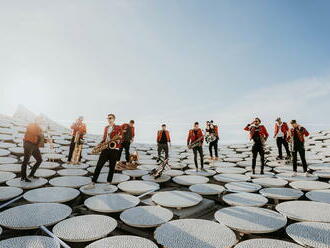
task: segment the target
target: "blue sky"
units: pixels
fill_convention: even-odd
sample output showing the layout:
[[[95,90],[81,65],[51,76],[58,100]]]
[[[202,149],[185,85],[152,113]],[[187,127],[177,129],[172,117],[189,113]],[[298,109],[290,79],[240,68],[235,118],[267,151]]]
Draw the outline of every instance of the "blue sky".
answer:
[[[330,2],[325,0],[233,1],[182,1],[127,1],[75,0],[71,1],[13,0],[2,3],[0,11],[0,28],[2,35],[0,42],[0,83],[3,90],[0,94],[0,113],[12,114],[18,104],[23,104],[35,112],[42,112],[66,125],[79,115],[84,115],[89,125],[90,132],[101,134],[107,112],[117,113],[119,123],[135,118],[137,125],[137,141],[154,142],[155,132],[161,123],[168,123],[175,143],[183,143],[188,130],[194,121],[204,122],[210,118],[219,123],[223,143],[247,141],[247,137],[241,128],[254,117],[259,116],[271,131],[274,119],[279,115],[287,120],[295,118],[311,130],[330,129],[330,119],[328,107],[330,103],[330,37],[329,33],[330,19]]]

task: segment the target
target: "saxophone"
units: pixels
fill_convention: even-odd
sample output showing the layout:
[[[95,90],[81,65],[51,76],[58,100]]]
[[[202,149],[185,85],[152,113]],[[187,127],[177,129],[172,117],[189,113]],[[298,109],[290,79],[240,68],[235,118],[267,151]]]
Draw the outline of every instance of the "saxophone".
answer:
[[[201,146],[202,144],[201,140],[202,141],[204,137],[205,136],[202,136],[196,140],[189,145],[188,146],[189,149],[192,149],[198,146]]]
[[[81,153],[82,151],[83,143],[80,138],[80,133],[78,132],[76,132],[75,139],[74,141],[75,145],[72,157],[70,162],[73,164],[79,164],[80,160]]]
[[[115,135],[113,138],[108,141],[103,142],[99,144],[92,149],[91,154],[98,154],[102,152],[104,150],[109,148],[110,149],[115,149],[117,145],[118,141],[121,141],[122,137],[121,135]]]

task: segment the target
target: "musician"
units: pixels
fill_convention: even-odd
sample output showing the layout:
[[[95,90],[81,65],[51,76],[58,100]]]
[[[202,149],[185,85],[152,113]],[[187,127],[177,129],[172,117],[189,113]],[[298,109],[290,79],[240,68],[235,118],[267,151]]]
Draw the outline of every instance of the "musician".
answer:
[[[215,137],[215,140],[209,143],[209,150],[212,161],[213,159],[218,160],[218,143],[219,137],[218,126],[212,123],[214,122],[212,120],[210,123],[209,121],[209,125],[205,130],[208,135],[211,135]],[[215,159],[213,156],[213,148],[215,153]]]
[[[30,182],[32,181],[28,178],[29,177],[32,178],[36,178],[34,175],[36,171],[39,167],[42,162],[42,159],[39,147],[42,147],[44,143],[44,137],[43,132],[40,125],[42,120],[41,117],[36,117],[34,122],[29,124],[27,127],[23,140],[24,153],[24,157],[21,169],[21,181]],[[31,156],[33,156],[36,160],[36,162],[27,178],[26,172],[27,166],[30,160]]]
[[[264,156],[264,145],[269,135],[265,126],[261,125],[261,121],[259,118],[255,118],[255,120],[244,128],[245,131],[249,131],[250,140],[253,140],[254,142],[252,149],[253,158],[252,161],[252,173],[255,174],[256,161],[258,153],[259,153],[261,161],[261,174],[264,174],[265,159]]]
[[[102,151],[99,157],[94,173],[92,180],[92,183],[88,186],[85,188],[89,189],[93,189],[94,188],[102,168],[107,161],[109,161],[109,171],[107,179],[107,184],[111,184],[117,161],[119,161],[119,150],[121,146],[121,142],[122,141],[118,140],[114,149],[107,148]],[[109,125],[104,128],[104,132],[103,137],[101,143],[106,142],[108,142],[116,136],[122,136],[122,130],[121,126],[115,124],[115,115],[113,114],[109,114],[107,118],[108,122]]]
[[[290,159],[290,153],[288,144],[287,139],[289,128],[286,122],[282,122],[281,118],[279,116],[276,120],[274,130],[274,138],[276,138],[276,141],[278,149],[279,155],[276,159],[281,160],[283,159],[282,150],[282,145],[283,145],[286,151],[287,156],[286,159]]]
[[[199,153],[200,157],[201,169],[203,171],[205,171],[204,167],[203,156],[203,151],[202,144],[203,146],[204,136],[202,131],[199,127],[199,123],[195,121],[193,129],[189,130],[187,141],[187,145],[189,148],[189,146],[198,142],[198,145],[194,147],[193,146],[194,160],[196,171],[198,171],[197,153]]]
[[[163,129],[159,130],[158,130],[157,134],[157,138],[158,152],[158,163],[160,160],[162,151],[166,152],[165,153],[165,160],[168,159],[169,152],[169,148],[168,143],[169,145],[171,141],[170,137],[170,134],[168,130],[166,130],[166,124],[162,124],[161,128]]]
[[[72,162],[71,161],[75,146],[75,139],[78,132],[79,134],[78,143],[79,141],[80,143],[87,131],[86,126],[83,122],[84,119],[81,115],[71,126],[72,132],[72,136],[69,153],[68,158],[68,162]],[[79,161],[81,160],[81,156],[80,155]]]
[[[135,129],[134,124],[135,124],[134,120],[131,120],[128,124],[126,123],[121,126],[123,134],[122,142],[121,147],[119,151],[119,159],[120,159],[123,149],[125,149],[125,156],[126,162],[129,162],[130,160],[130,147],[131,143],[133,143],[135,135]]]
[[[309,132],[303,127],[298,124],[296,120],[292,120],[290,123],[292,127],[289,132],[288,139],[289,143],[290,141],[293,147],[292,150],[293,162],[293,166],[294,176],[296,176],[297,170],[297,154],[299,153],[303,168],[303,170],[306,174],[306,176],[309,176],[309,173],[307,171],[308,168],[305,156],[305,150],[304,146],[305,140],[304,136],[305,137],[309,136]]]

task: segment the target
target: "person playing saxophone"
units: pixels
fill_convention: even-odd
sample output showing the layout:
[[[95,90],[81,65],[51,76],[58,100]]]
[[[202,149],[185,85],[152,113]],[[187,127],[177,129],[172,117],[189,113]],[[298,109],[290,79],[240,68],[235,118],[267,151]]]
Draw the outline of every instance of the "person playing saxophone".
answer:
[[[204,171],[205,171],[204,166],[203,154],[203,150],[202,145],[203,147],[204,136],[202,131],[199,127],[199,123],[195,121],[193,129],[190,129],[188,135],[187,140],[187,144],[188,148],[192,148],[193,149],[194,157],[194,161],[196,169],[197,172],[198,170],[197,154],[198,152],[200,156],[201,170]]]
[[[119,150],[121,146],[122,130],[121,126],[115,124],[115,118],[116,118],[114,114],[110,114],[107,116],[108,124],[104,129],[103,138],[101,144],[107,142],[112,142],[112,148],[110,144],[107,148],[102,150],[97,163],[92,180],[92,183],[85,188],[87,189],[91,189],[95,188],[95,184],[97,181],[102,168],[108,160],[109,162],[109,171],[107,179],[107,184],[111,184],[112,182],[116,164],[119,159]],[[116,140],[113,143],[112,140]]]
[[[81,142],[81,141],[86,133],[87,131],[86,124],[83,123],[84,118],[81,116],[71,125],[72,133],[72,137],[69,151],[68,158],[68,162],[70,163],[72,159],[72,157],[76,144],[76,142]],[[81,156],[80,155],[79,161],[81,160]],[[78,136],[78,140],[76,140],[77,138],[77,134]]]

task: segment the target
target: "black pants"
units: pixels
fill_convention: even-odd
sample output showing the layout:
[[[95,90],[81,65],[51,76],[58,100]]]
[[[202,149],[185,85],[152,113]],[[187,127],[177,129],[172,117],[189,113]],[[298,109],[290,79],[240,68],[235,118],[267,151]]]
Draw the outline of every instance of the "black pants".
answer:
[[[106,149],[102,151],[99,157],[96,167],[92,180],[95,184],[96,183],[102,168],[107,161],[109,161],[109,173],[107,178],[107,182],[111,183],[113,178],[113,176],[115,169],[116,163],[119,159],[119,150],[115,149]]]
[[[123,149],[125,149],[125,158],[128,163],[130,159],[130,142],[124,142],[123,141],[122,146],[119,151],[119,160],[120,160],[122,153]]]
[[[166,152],[165,153],[165,159],[167,159],[169,155],[169,148],[167,143],[158,143],[158,158],[162,157],[161,156],[162,151]]]
[[[36,160],[36,162],[34,166],[33,166],[29,176],[34,176],[34,175],[36,171],[39,167],[42,162],[42,159],[40,151],[38,145],[34,144],[30,142],[24,142],[24,158],[21,169],[21,178],[24,179],[26,178],[26,172],[27,166],[30,160],[31,156],[33,156]]]
[[[265,164],[264,152],[264,148],[263,145],[259,144],[254,144],[252,148],[252,152],[253,156],[252,161],[252,170],[255,171],[256,163],[256,161],[258,153],[259,153],[261,162],[261,171],[263,171]]]
[[[213,152],[212,148],[214,148],[215,152],[215,157],[218,158],[218,138],[212,142],[209,143],[209,148],[210,156],[213,157]]]
[[[279,154],[279,158],[283,159],[281,158],[283,158],[282,151],[282,144],[285,147],[286,153],[289,158],[290,154],[288,143],[285,139],[284,137],[277,137],[276,141],[278,149]]]
[[[292,155],[293,157],[293,171],[296,172],[297,172],[297,154],[299,153],[303,168],[304,172],[307,172],[307,164],[305,156],[305,150],[304,146],[295,146],[295,148]]]
[[[202,146],[198,146],[193,148],[194,158],[195,167],[198,168],[197,155],[198,152],[200,156],[201,169],[202,167],[203,169],[203,150]]]
[[[69,151],[68,158],[68,162],[69,162],[71,161],[75,146],[75,142],[73,141],[75,141],[75,137],[72,137]],[[82,156],[80,153],[79,161],[80,163]]]

